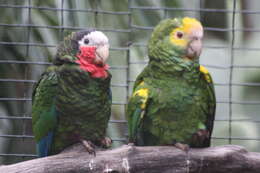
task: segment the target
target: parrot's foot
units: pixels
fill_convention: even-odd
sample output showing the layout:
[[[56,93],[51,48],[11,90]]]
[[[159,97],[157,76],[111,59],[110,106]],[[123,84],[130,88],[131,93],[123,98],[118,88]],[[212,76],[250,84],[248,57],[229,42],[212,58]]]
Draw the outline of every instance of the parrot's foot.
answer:
[[[130,142],[126,145],[130,146],[134,146],[136,145],[132,142]]]
[[[81,141],[83,145],[86,149],[89,154],[94,154],[92,155],[96,156],[95,147],[95,146],[91,141],[83,140]]]
[[[185,144],[183,144],[178,142],[174,144],[175,147],[187,153],[188,152],[190,148],[189,145]]]
[[[210,135],[208,130],[205,130],[201,129],[199,130],[195,133],[192,135],[192,141],[195,143],[201,144],[202,145],[204,141],[208,139]]]
[[[200,131],[196,131],[198,132],[196,133],[199,137],[204,139],[209,138],[209,131],[207,130],[198,130]]]
[[[101,142],[101,146],[104,148],[108,148],[111,147],[112,143],[113,142],[111,138],[107,137],[105,137],[99,142]]]

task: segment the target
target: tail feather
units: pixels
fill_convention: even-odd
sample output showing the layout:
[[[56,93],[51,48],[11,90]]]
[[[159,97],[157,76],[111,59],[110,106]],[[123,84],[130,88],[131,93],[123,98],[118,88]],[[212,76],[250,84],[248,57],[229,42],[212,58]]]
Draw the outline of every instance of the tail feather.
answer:
[[[38,157],[45,157],[49,155],[49,152],[52,144],[53,138],[53,132],[49,132],[47,136],[43,137],[37,144],[37,153]]]

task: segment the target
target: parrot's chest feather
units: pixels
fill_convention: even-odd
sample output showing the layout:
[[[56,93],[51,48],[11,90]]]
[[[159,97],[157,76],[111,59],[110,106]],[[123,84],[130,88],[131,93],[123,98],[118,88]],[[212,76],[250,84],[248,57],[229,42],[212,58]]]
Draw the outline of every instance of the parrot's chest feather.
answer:
[[[71,70],[65,70],[60,70],[58,82],[59,81],[58,89],[59,87],[59,93],[57,97],[57,107],[60,111],[65,113],[72,112],[75,114],[79,113],[88,113],[92,115],[96,112],[100,111],[103,106],[109,99],[109,94],[110,76],[104,79],[94,78],[90,77],[89,73],[82,70],[77,69]]]
[[[155,94],[156,94],[155,98],[158,98],[157,103],[176,110],[183,111],[180,109],[188,109],[192,107],[192,106],[196,106],[196,103],[203,99],[204,96],[201,84],[196,82],[195,83],[191,83],[188,81],[181,80],[177,80],[175,81],[171,81],[165,82],[165,84],[161,83],[161,85],[159,85],[155,86]]]
[[[110,75],[104,79],[94,78],[90,77],[89,73],[82,70],[76,67],[65,67],[67,66],[61,68],[58,72],[58,92],[56,96],[55,103],[56,108],[58,113],[59,122],[59,126],[55,134],[56,141],[54,145],[57,149],[61,145],[69,144],[77,142],[81,139],[85,139],[94,141],[104,137],[111,111],[110,88]],[[59,143],[59,141],[67,141],[63,144]]]
[[[194,133],[198,128],[199,123],[205,121],[206,117],[205,111],[207,108],[208,96],[205,90],[206,85],[204,85],[203,81],[198,80],[198,82],[191,83],[190,81],[182,79],[173,79],[168,81],[164,80],[156,80],[151,81],[151,98],[148,103],[150,108],[146,110],[146,115],[145,117],[146,121],[151,123],[145,124],[144,128],[151,132],[155,136],[161,139],[161,143],[170,143],[172,139],[177,139],[181,141],[190,138],[190,135]],[[186,138],[178,138],[181,136]]]

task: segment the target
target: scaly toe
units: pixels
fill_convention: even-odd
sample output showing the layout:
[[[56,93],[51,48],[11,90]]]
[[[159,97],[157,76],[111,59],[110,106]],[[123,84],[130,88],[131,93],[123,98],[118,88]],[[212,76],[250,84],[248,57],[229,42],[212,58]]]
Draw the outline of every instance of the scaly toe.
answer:
[[[111,147],[113,141],[108,137],[104,137],[101,141],[101,143],[102,147],[107,148]]]
[[[82,143],[85,147],[88,153],[92,155],[96,156],[95,147],[95,146],[91,141],[83,140],[81,141]]]
[[[188,152],[190,148],[189,145],[180,143],[178,143],[174,144],[175,147],[183,151]]]

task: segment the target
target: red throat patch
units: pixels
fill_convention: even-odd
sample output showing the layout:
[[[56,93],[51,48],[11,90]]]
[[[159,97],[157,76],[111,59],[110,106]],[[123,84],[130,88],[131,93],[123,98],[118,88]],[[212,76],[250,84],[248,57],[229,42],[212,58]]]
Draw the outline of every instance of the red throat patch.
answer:
[[[85,71],[90,72],[91,76],[91,77],[98,78],[106,78],[108,75],[107,70],[109,69],[109,65],[107,64],[102,65],[104,66],[98,66],[98,65],[93,63],[96,56],[95,54],[96,48],[97,47],[89,46],[81,46],[80,49],[80,53],[77,54],[77,57],[80,59],[75,62],[79,64],[81,69]]]

